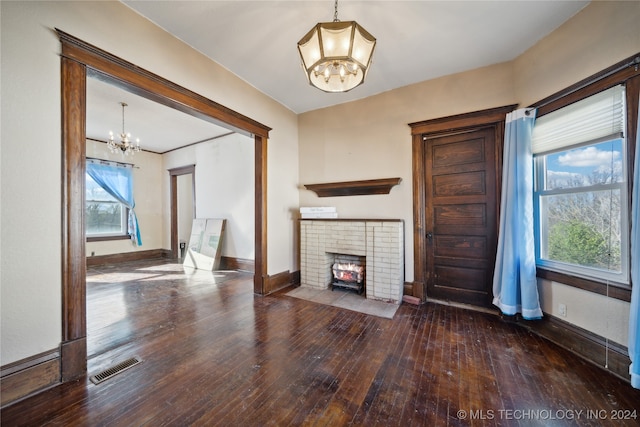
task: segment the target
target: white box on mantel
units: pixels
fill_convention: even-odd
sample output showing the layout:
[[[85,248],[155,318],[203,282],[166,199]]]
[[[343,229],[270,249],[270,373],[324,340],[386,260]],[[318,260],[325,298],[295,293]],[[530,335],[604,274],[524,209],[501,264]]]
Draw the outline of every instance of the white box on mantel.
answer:
[[[306,219],[326,219],[337,218],[338,216],[336,207],[300,207],[301,218]]]
[[[320,212],[316,213],[301,213],[301,218],[304,219],[331,219],[338,218],[338,213],[336,212]]]

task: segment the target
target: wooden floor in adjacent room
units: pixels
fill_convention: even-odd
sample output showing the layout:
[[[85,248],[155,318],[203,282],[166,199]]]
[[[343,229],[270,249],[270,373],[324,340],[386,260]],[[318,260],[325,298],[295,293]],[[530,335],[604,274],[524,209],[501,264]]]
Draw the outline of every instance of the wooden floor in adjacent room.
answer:
[[[286,296],[282,293],[265,297],[253,295],[252,277],[248,273],[185,271],[179,264],[140,262],[114,267],[89,269],[87,291],[89,370],[87,378],[62,385],[4,408],[0,415],[3,426],[163,426],[208,425],[233,426],[363,425],[368,426],[547,425],[640,425],[638,419],[611,420],[640,409],[640,390],[514,324],[502,322],[498,316],[431,303],[420,307],[403,304],[391,320]],[[91,383],[88,377],[135,355],[144,361],[100,384]]]

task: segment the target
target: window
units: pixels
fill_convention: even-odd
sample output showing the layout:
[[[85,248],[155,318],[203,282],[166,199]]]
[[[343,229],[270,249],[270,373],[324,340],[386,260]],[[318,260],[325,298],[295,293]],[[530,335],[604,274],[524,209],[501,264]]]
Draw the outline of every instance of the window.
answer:
[[[86,173],[86,196],[85,200],[86,218],[86,237],[100,237],[127,236],[127,209],[125,205],[119,202],[99,185]]]
[[[534,155],[535,177],[534,205],[536,225],[536,260],[538,265],[548,269],[586,278],[628,284],[629,280],[628,204],[626,142],[623,133],[625,126],[625,95],[623,86],[617,86],[550,113],[538,119],[535,124],[532,144]]]

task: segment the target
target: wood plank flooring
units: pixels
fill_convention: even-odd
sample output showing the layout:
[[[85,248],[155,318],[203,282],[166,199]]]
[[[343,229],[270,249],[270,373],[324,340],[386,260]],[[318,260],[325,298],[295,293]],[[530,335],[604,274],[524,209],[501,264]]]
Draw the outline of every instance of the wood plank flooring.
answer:
[[[497,316],[436,304],[422,306],[402,305],[391,320],[336,308],[278,294],[264,297],[254,295],[251,275],[244,273],[185,272],[179,264],[139,262],[116,268],[89,268],[87,296],[89,357],[89,376],[137,354],[144,362],[96,386],[86,378],[60,386],[2,409],[0,416],[2,426],[179,426],[192,425],[249,426],[356,425],[375,426],[477,426],[519,425],[640,426],[640,393],[623,381],[514,324],[503,323]],[[628,419],[612,420],[617,415]]]

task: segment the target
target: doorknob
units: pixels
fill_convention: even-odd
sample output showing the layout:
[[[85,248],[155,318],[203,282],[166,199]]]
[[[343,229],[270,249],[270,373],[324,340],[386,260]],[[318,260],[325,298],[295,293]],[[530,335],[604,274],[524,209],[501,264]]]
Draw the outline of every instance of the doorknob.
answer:
[[[429,241],[431,241],[433,237],[433,236],[431,232],[427,232],[426,236]]]

